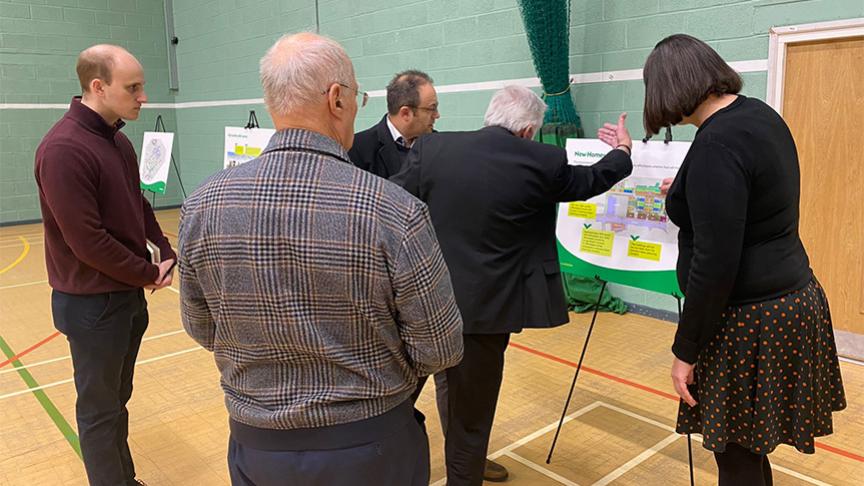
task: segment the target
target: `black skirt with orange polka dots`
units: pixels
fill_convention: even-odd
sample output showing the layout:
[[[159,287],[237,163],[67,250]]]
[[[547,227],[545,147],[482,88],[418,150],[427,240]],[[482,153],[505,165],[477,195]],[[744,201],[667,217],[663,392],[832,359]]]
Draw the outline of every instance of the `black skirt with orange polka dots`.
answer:
[[[682,401],[679,408],[676,432],[703,435],[703,446],[710,451],[723,452],[727,443],[736,443],[758,454],[768,454],[781,444],[788,444],[805,453],[814,453],[814,438],[832,434],[832,413],[844,409],[846,404],[828,304],[823,290],[815,278],[803,288],[779,298],[758,303],[729,307],[723,315],[722,331],[700,351],[695,370],[695,394],[698,404],[692,408]]]

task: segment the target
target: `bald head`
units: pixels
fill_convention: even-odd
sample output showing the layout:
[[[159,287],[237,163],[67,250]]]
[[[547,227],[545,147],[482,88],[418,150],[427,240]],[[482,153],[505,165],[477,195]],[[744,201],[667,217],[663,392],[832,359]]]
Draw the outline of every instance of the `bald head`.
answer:
[[[119,120],[134,120],[138,118],[142,105],[148,100],[144,88],[145,80],[142,66],[134,56],[120,46],[101,44],[90,47],[79,54],[76,68],[82,90],[82,103],[102,116],[109,125],[114,125]]]
[[[95,79],[100,79],[106,84],[111,84],[112,80],[113,72],[117,64],[123,62],[133,62],[139,65],[138,60],[122,47],[108,44],[99,44],[86,49],[79,54],[76,66],[79,82],[84,93],[89,92],[91,82]]]
[[[344,49],[334,40],[312,33],[305,32],[296,34],[283,36],[267,52],[260,62],[260,75],[264,93],[264,101],[269,111],[275,116],[286,116],[325,101],[324,93],[335,82],[355,87],[353,66]]]

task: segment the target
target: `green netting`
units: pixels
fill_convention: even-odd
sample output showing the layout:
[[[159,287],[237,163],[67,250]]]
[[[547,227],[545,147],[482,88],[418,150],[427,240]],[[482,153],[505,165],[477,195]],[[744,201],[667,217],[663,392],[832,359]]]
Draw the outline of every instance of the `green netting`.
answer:
[[[548,109],[544,117],[544,124],[538,136],[539,141],[565,147],[567,138],[580,138],[584,136],[581,121],[572,98],[569,75],[569,54],[570,0],[518,0],[536,72],[541,81]],[[584,278],[572,273],[564,273],[564,286],[570,309],[581,312],[593,309],[602,285],[595,279]],[[605,291],[603,300],[600,304],[601,309],[621,313],[627,312],[627,304]]]
[[[602,282],[596,279],[585,278],[571,273],[562,274],[568,306],[572,310],[579,313],[593,311],[602,286]],[[619,298],[612,295],[607,288],[599,305],[600,311],[607,311],[619,314],[625,314],[628,310],[627,304]]]
[[[569,0],[519,0],[520,9],[525,27],[535,69],[543,87],[544,97],[548,107],[540,133],[540,141],[551,142],[563,147],[567,138],[584,136],[581,121],[572,99],[569,76],[569,20],[570,4]]]

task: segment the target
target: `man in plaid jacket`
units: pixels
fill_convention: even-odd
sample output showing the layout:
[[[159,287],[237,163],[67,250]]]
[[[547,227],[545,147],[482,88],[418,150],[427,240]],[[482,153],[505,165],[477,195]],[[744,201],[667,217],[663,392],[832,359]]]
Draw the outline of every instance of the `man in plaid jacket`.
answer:
[[[462,355],[462,322],[426,205],[392,183],[354,167],[348,157],[358,105],[365,104],[366,95],[358,89],[352,64],[339,43],[313,34],[305,33],[282,37],[261,60],[261,77],[267,106],[277,131],[260,157],[245,164],[216,174],[187,199],[182,209],[179,240],[182,319],[188,333],[215,356],[230,418],[229,467],[233,485],[301,484],[306,485],[427,485],[429,481],[428,440],[414,413],[410,396],[420,378],[458,364]]]

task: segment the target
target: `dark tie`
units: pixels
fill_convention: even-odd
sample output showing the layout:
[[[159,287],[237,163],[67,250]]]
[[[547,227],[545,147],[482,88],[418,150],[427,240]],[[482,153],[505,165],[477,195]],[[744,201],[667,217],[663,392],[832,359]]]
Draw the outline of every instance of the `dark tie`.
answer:
[[[397,147],[400,151],[404,152],[408,152],[410,149],[409,145],[406,142],[404,138],[400,136],[395,141]]]

